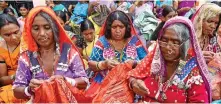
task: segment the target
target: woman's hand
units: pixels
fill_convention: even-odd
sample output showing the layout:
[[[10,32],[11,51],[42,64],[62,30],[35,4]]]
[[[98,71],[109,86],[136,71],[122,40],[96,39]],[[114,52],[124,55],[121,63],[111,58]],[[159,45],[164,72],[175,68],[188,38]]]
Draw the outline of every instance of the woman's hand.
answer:
[[[55,75],[53,76],[52,76],[46,81],[50,82],[55,80],[56,79],[60,79],[65,80],[65,78],[63,76],[59,75]]]
[[[113,60],[107,60],[105,61],[106,67],[106,68],[111,69],[121,63],[117,62],[119,61]]]
[[[129,59],[124,62],[127,63],[133,67],[131,68],[135,68],[137,64],[137,61],[135,60]]]
[[[34,92],[34,89],[38,87],[43,83],[44,83],[44,80],[32,79],[31,78],[31,82],[30,80],[29,86],[32,92]]]
[[[206,61],[206,63],[210,63],[208,62],[212,61],[213,57],[215,54],[214,52],[208,51],[203,51],[203,55]]]
[[[130,78],[130,84],[132,88],[133,91],[137,94],[143,96],[145,96],[150,93],[148,88],[146,86],[144,82],[145,81],[139,80],[141,79]]]

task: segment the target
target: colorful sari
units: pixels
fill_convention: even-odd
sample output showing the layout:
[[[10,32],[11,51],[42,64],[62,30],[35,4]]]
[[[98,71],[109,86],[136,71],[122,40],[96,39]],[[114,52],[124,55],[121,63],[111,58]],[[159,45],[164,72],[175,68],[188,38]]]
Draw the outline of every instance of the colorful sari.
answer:
[[[147,88],[149,89],[150,93],[143,98],[147,102],[173,103],[190,103],[197,102],[206,103],[211,102],[211,92],[208,73],[207,66],[205,62],[200,48],[195,37],[195,32],[193,27],[191,21],[183,17],[174,17],[166,22],[160,33],[158,37],[159,40],[163,34],[164,29],[165,29],[169,26],[177,23],[181,23],[188,27],[188,28],[190,32],[190,44],[191,44],[189,48],[188,55],[189,58],[186,60],[180,60],[178,68],[171,77],[169,81],[162,83],[160,82],[163,77],[165,74],[166,70],[164,61],[160,48],[158,41],[149,48],[153,48],[152,49],[148,49],[148,56],[143,59],[137,67],[129,72],[129,76],[132,77],[143,80],[144,81]]]
[[[9,51],[1,47],[0,48],[0,57],[4,59],[5,60],[5,64],[7,65],[8,76],[15,75],[15,73],[17,69],[19,55],[20,49],[19,45],[12,53],[9,53]],[[16,99],[14,96],[12,88],[12,87],[11,83],[10,85],[8,85],[1,87],[2,91],[0,91],[0,102],[9,103],[22,103],[22,100]]]
[[[83,49],[83,57],[87,59],[89,58],[92,52],[93,47],[94,47],[97,40],[98,40],[98,36],[96,34],[95,37],[93,41],[91,42],[86,42],[87,46]],[[88,64],[87,60],[84,59],[85,67],[85,69],[88,69]]]
[[[125,64],[123,63],[128,59],[130,59],[138,61],[142,60],[146,55],[147,53],[140,40],[137,36],[136,33],[135,29],[132,24],[132,22],[130,22],[131,28],[131,32],[132,36],[129,39],[129,41],[125,46],[122,52],[117,52],[119,51],[114,50],[104,35],[104,34],[106,27],[106,21],[102,28],[100,34],[101,37],[99,38],[94,47],[91,55],[90,60],[100,62],[98,61],[102,61],[110,59],[114,59],[120,62],[122,66],[122,69],[120,70],[123,70]],[[114,68],[111,70],[106,70],[100,71],[95,73],[92,80],[90,88],[87,90],[87,94],[93,96],[94,96],[99,93],[99,89],[102,89],[102,87],[101,87],[103,83],[110,83],[105,81],[106,77],[109,73],[113,73],[118,70],[113,70]],[[109,76],[112,78],[118,78],[115,76]],[[116,80],[118,79],[114,79],[112,80]],[[117,75],[116,73],[115,75]],[[122,73],[121,75],[123,75]]]
[[[26,19],[25,27],[22,36],[21,46],[22,45],[21,49],[21,53],[20,57],[18,61],[18,69],[16,72],[16,78],[13,85],[13,88],[20,87],[27,87],[29,84],[31,79],[35,78],[41,80],[39,79],[45,80],[50,78],[50,77],[44,70],[39,63],[39,57],[36,53],[38,52],[38,47],[31,34],[31,30],[33,21],[37,14],[41,12],[45,12],[46,13],[55,21],[56,25],[58,28],[59,42],[57,47],[56,45],[56,54],[60,55],[59,56],[58,58],[55,58],[55,64],[54,75],[59,75],[70,78],[74,79],[75,78],[80,78],[86,82],[88,84],[88,80],[85,73],[84,68],[83,62],[74,44],[73,44],[63,28],[60,24],[56,17],[55,13],[49,8],[47,7],[43,7],[39,6],[32,9],[29,13]],[[48,90],[57,90],[52,87]],[[46,102],[43,100],[39,101],[42,102]],[[35,95],[35,97],[39,95]],[[40,92],[35,92],[38,93]],[[46,92],[41,92],[44,93]]]
[[[208,69],[210,73],[211,78],[212,80],[211,79],[212,91],[212,96],[213,100],[217,100],[221,99],[221,59],[220,61],[221,57],[221,54],[219,53],[220,54],[215,54],[214,59],[208,63]]]
[[[210,36],[203,35],[202,32],[203,21],[204,19],[208,20],[208,19],[216,16],[221,14],[221,7],[218,6],[218,5],[211,3],[205,3],[207,4],[203,4],[193,16],[191,20],[194,26],[195,31],[196,29],[196,34],[198,42],[199,42],[200,46],[203,51],[211,51],[216,53],[221,51],[220,47],[217,44],[216,40],[216,36],[215,36],[211,38],[208,37]]]

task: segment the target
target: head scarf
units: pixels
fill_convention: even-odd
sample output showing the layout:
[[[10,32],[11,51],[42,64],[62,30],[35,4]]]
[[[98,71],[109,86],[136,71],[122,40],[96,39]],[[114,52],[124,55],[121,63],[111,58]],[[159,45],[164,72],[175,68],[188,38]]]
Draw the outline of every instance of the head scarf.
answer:
[[[55,21],[57,26],[59,30],[58,36],[59,38],[59,45],[61,50],[63,48],[61,48],[63,43],[67,43],[72,44],[73,47],[77,50],[74,45],[71,41],[69,37],[68,39],[68,36],[63,28],[60,24],[55,14],[51,9],[47,7],[39,6],[40,7],[36,7],[31,10],[28,15],[25,22],[24,30],[22,34],[21,53],[28,50],[32,52],[34,52],[38,51],[38,47],[35,41],[32,36],[31,30],[33,21],[37,14],[41,12],[45,12],[46,13]]]
[[[191,20],[193,22],[194,28],[196,32],[197,39],[199,43],[202,50],[205,50],[202,48],[207,48],[203,46],[208,46],[209,44],[209,37],[207,36],[203,36],[202,32],[203,20],[209,20],[207,19],[212,18],[220,14],[221,14],[221,7],[218,6],[218,5],[211,3],[205,3],[207,4],[203,4],[197,11],[193,16]]]
[[[36,7],[32,9],[31,10],[27,16],[25,22],[24,30],[23,31],[21,41],[20,53],[22,53],[26,51],[35,52],[39,51],[38,50],[38,47],[36,42],[35,41],[32,36],[31,30],[32,28],[32,24],[34,20],[38,13],[43,12],[48,14],[54,21],[57,26],[58,30],[59,40],[58,38],[59,42],[58,41],[59,45],[59,48],[62,49],[62,47],[63,43],[67,43],[72,45],[72,49],[73,48],[79,53],[77,49],[74,44],[73,44],[71,40],[66,33],[64,29],[59,22],[56,15],[52,9],[47,7],[41,6],[37,7]],[[60,51],[61,53],[61,50]]]
[[[190,47],[192,47],[192,54],[190,55],[195,55],[200,73],[202,76],[208,92],[211,95],[210,86],[209,82],[207,81],[210,81],[209,77],[209,73],[207,69],[207,66],[203,57],[201,50],[197,41],[195,37],[195,31],[191,22],[191,21],[184,17],[177,16],[177,17],[172,18],[167,21],[161,31],[158,37],[159,40],[161,38],[163,34],[163,30],[172,25],[177,23],[181,23],[185,25],[189,29],[190,33]],[[145,57],[141,63],[139,63],[143,65],[139,67],[135,67],[137,68],[129,72],[129,76],[131,76],[137,78],[144,78],[148,76],[151,76],[151,74],[155,74],[158,73],[162,75],[164,74],[165,70],[165,65],[163,61],[162,62],[162,55],[161,55],[159,46],[158,41],[157,42],[154,47],[153,51],[149,52],[147,57]],[[211,100],[211,96],[208,97],[210,97]],[[159,58],[160,56],[161,58]]]

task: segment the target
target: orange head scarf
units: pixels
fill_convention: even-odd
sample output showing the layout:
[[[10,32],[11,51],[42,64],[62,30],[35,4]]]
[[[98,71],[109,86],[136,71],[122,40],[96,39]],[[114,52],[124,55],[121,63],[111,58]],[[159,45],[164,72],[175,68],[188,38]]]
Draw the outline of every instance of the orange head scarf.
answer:
[[[25,21],[24,30],[22,34],[21,49],[20,53],[21,53],[28,50],[32,52],[34,52],[38,51],[38,47],[35,41],[32,36],[31,30],[33,21],[37,14],[41,12],[44,12],[48,14],[53,19],[57,26],[59,30],[59,34],[58,32],[59,38],[59,43],[60,49],[62,49],[62,45],[63,43],[67,43],[71,44],[73,48],[77,51],[77,49],[72,42],[68,37],[65,31],[61,25],[60,24],[53,10],[47,7],[39,6],[40,7],[36,7],[32,9],[31,10],[28,15]]]
[[[35,17],[36,17],[38,13],[43,12],[48,14],[54,21],[57,26],[59,31],[58,30],[59,43],[60,51],[61,51],[63,43],[66,43],[71,44],[72,48],[74,48],[79,54],[80,55],[79,51],[78,50],[72,42],[70,38],[69,38],[61,24],[59,22],[59,20],[58,20],[56,15],[52,9],[47,7],[41,6],[37,7],[36,7],[32,9],[31,10],[25,20],[24,30],[23,31],[21,40],[20,53],[22,53],[28,50],[29,51],[33,52],[37,52],[38,51],[38,47],[35,41],[32,36],[31,30],[33,21]],[[83,64],[83,60],[81,60]]]

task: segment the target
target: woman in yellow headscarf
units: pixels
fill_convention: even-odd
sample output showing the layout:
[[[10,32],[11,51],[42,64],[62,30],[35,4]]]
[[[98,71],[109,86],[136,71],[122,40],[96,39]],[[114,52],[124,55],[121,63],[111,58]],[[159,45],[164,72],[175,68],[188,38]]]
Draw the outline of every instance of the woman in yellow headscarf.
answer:
[[[82,52],[84,60],[86,66],[86,70],[88,68],[87,61],[91,54],[93,48],[95,44],[98,39],[98,35],[95,34],[95,29],[93,23],[89,20],[85,20],[85,21],[81,23],[81,28],[80,26],[81,34],[83,37],[86,44],[85,45],[87,46],[84,46]]]

